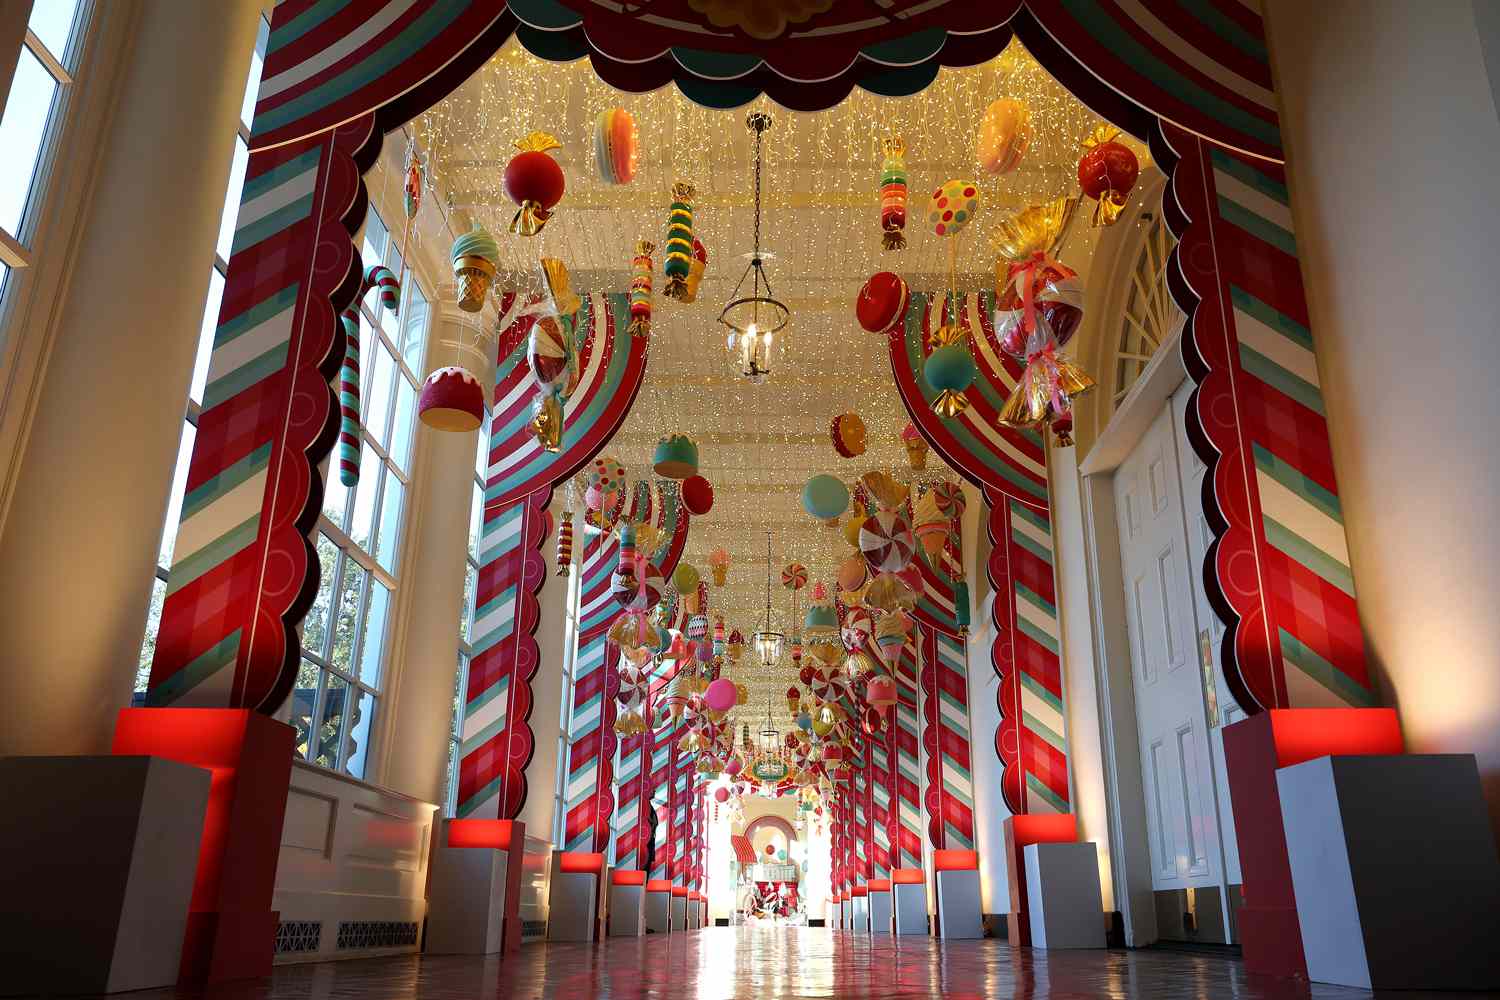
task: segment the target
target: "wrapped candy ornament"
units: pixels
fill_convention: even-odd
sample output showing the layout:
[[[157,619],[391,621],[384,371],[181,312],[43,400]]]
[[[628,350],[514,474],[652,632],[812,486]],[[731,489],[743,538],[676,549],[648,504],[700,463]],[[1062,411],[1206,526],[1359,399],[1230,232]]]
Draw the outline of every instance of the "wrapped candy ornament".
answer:
[[[1111,225],[1118,219],[1139,176],[1140,168],[1138,158],[1128,147],[1116,140],[1120,132],[1102,124],[1084,143],[1085,152],[1078,162],[1077,173],[1079,184],[1085,196],[1096,201],[1092,222],[1095,227]]]
[[[1047,320],[1060,346],[1065,346],[1080,326],[1084,305],[1083,287],[1075,272],[1054,258],[1078,204],[1076,197],[1063,197],[1025,209],[1000,223],[997,233],[997,245],[995,330],[1002,349],[1016,357],[1022,356],[1026,339],[1034,332],[1036,316]]]
[[[963,413],[969,405],[966,391],[972,384],[977,373],[976,365],[967,343],[968,335],[964,326],[944,322],[931,335],[932,351],[924,362],[923,377],[936,394],[930,405],[934,413],[942,417],[951,419]]]
[[[1035,330],[1027,340],[1024,355],[1026,366],[1015,388],[998,414],[999,422],[1007,426],[1022,428],[1038,428],[1058,420],[1071,430],[1073,400],[1095,386],[1095,380],[1059,352],[1057,341],[1045,319],[1038,318]]]
[[[651,255],[656,247],[652,242],[643,240],[637,243],[635,256],[632,260],[632,274],[629,303],[630,319],[628,330],[633,336],[649,336],[653,304],[652,299],[653,262]]]
[[[533,418],[530,424],[532,432],[543,449],[554,453],[560,451],[564,419],[564,404],[578,383],[579,375],[571,332],[571,324],[565,324],[550,316],[539,316],[532,325],[528,348],[528,363],[538,388],[538,395],[533,405]]]
[[[498,266],[499,252],[498,244],[483,226],[476,223],[471,230],[455,240],[451,252],[452,269],[457,283],[457,303],[460,309],[469,312],[478,312],[482,309]]]
[[[926,467],[926,460],[929,447],[925,440],[912,422],[908,422],[900,433],[900,439],[906,454],[909,466],[914,471],[924,471]]]
[[[885,157],[882,167],[881,188],[881,224],[883,232],[882,245],[885,251],[903,250],[907,244],[904,235],[907,211],[907,175],[904,159],[905,145],[901,136],[893,136],[883,141]]]
[[[547,292],[544,308],[549,309],[552,314],[560,318],[574,315],[581,306],[581,300],[571,287],[571,281],[565,264],[560,259],[544,257],[539,261],[542,278],[542,283]]]
[[[663,293],[668,297],[683,300],[688,292],[687,281],[694,254],[693,217],[692,200],[695,190],[691,183],[680,181],[673,186],[673,201],[670,208],[665,253],[664,271],[668,279]]]
[[[835,451],[843,458],[852,458],[863,454],[866,449],[866,428],[861,418],[855,412],[846,412],[833,417],[830,426],[830,434]]]
[[[561,147],[556,138],[546,132],[534,131],[514,145],[521,151],[508,162],[503,175],[503,186],[506,194],[519,208],[508,229],[514,234],[530,237],[541,232],[565,190],[565,178],[561,168],[547,152]]]
[[[561,514],[559,520],[558,536],[556,553],[557,575],[562,576],[568,575],[572,560],[573,538],[573,512],[565,509]]]

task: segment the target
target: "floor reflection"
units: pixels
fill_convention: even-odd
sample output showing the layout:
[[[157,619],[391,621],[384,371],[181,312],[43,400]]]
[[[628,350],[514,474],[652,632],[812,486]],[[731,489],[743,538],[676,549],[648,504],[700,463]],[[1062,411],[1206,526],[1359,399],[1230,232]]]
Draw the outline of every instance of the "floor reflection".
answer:
[[[1240,961],[1224,957],[1154,950],[1045,952],[1015,949],[998,940],[941,943],[925,938],[870,937],[817,928],[765,927],[757,928],[714,928],[682,935],[609,940],[598,946],[579,944],[529,945],[507,962],[491,957],[411,956],[280,967],[271,979],[198,990],[146,991],[129,995],[134,1000],[534,1000],[593,998],[697,998],[701,1000],[876,997],[886,1000],[922,997],[1058,1000],[1078,998],[1150,998],[1154,1000],[1355,1000],[1381,994],[1247,976]],[[1477,994],[1402,993],[1390,995],[1405,1000],[1470,997]]]

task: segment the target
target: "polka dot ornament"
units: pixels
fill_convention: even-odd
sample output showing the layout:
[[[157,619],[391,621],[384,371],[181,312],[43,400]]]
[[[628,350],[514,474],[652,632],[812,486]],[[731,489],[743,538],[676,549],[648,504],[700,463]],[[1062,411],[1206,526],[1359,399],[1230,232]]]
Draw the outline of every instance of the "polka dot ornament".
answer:
[[[929,201],[927,211],[928,222],[938,236],[955,236],[967,225],[979,208],[980,202],[980,190],[974,181],[950,180],[934,192]]]

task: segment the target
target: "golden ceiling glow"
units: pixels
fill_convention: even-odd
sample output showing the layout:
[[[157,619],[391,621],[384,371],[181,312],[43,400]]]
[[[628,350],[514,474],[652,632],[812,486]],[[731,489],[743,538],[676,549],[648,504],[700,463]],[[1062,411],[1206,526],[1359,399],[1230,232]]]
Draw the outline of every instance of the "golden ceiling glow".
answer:
[[[707,554],[721,545],[733,555],[727,586],[711,593],[711,609],[748,635],[764,621],[767,535],[771,531],[773,625],[790,632],[789,595],[779,584],[780,567],[795,558],[830,585],[838,563],[851,552],[840,530],[824,527],[801,510],[800,489],[811,476],[827,472],[850,482],[870,469],[885,468],[901,478],[958,478],[931,452],[923,473],[910,471],[898,434],[908,421],[892,382],[884,338],[860,330],[851,307],[864,280],[879,270],[897,270],[916,291],[935,291],[946,285],[949,246],[921,221],[929,193],[950,178],[978,179],[984,203],[957,246],[957,285],[971,291],[993,282],[993,228],[1009,212],[1073,190],[1080,143],[1101,121],[1047,75],[1017,42],[983,66],[942,71],[932,87],[908,98],[884,98],[857,90],[834,110],[808,114],[788,112],[763,99],[735,111],[713,111],[690,103],[672,86],[642,96],[617,92],[597,79],[586,61],[563,65],[542,62],[511,42],[453,95],[411,124],[434,186],[451,212],[483,222],[501,243],[501,284],[536,292],[536,259],[553,255],[566,261],[578,292],[625,291],[634,244],[642,238],[657,242],[656,296],[646,382],[622,430],[607,448],[636,476],[648,475],[654,443],[668,433],[686,433],[698,443],[702,472],[715,487],[712,513],[694,520],[685,559],[709,578]],[[791,308],[791,325],[778,339],[772,376],[764,386],[747,384],[730,366],[717,316],[746,267],[752,240],[752,141],[744,119],[751,110],[767,111],[775,120],[765,139],[762,244],[772,252],[766,268],[775,294]],[[537,129],[553,133],[563,145],[554,152],[567,177],[567,191],[542,234],[526,239],[505,232],[515,208],[502,192],[501,177],[516,140]],[[671,184],[680,179],[696,185],[694,228],[710,258],[695,304],[663,299],[662,252]],[[1019,169],[999,177],[979,176],[973,148],[980,118],[989,103],[1003,96],[1026,101],[1036,122],[1030,147]],[[906,251],[882,252],[878,194],[882,140],[895,133],[905,138],[910,194]],[[610,187],[594,168],[593,127],[599,113],[615,106],[631,112],[640,128],[641,162],[632,184]],[[828,435],[832,417],[854,410],[868,427],[868,453],[854,459],[839,458]],[[788,656],[775,676],[763,676],[748,652],[731,675],[752,685],[756,712],[794,680]],[[1071,240],[1072,262],[1093,252],[1091,233]]]

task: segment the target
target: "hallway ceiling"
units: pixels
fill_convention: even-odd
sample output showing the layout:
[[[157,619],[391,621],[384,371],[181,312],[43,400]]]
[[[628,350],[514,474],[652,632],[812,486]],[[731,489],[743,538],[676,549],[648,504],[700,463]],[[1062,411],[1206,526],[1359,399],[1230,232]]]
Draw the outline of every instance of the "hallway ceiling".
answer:
[[[501,243],[502,273],[496,284],[536,290],[536,258],[553,255],[567,262],[576,292],[624,291],[635,241],[647,237],[658,244],[651,351],[645,383],[627,422],[606,450],[622,460],[633,476],[648,474],[653,446],[664,433],[686,433],[698,443],[702,471],[716,490],[712,513],[693,520],[686,559],[709,578],[708,552],[722,545],[733,557],[727,587],[714,589],[709,604],[748,636],[764,619],[767,531],[771,531],[773,623],[789,632],[789,594],[779,584],[780,568],[794,558],[830,585],[838,563],[850,552],[841,532],[816,523],[800,506],[800,490],[811,476],[827,472],[848,481],[881,467],[900,477],[958,478],[930,452],[925,473],[912,473],[897,435],[908,420],[895,392],[883,338],[864,333],[854,321],[852,305],[864,280],[878,270],[899,269],[914,291],[935,291],[945,285],[948,245],[921,222],[929,192],[951,177],[975,178],[974,137],[984,108],[997,97],[1019,97],[1031,107],[1035,124],[1032,145],[1019,169],[1001,177],[980,176],[983,208],[958,240],[957,283],[965,291],[993,286],[992,232],[1005,213],[1077,189],[1074,173],[1081,142],[1101,121],[1048,76],[1016,42],[988,64],[943,72],[930,88],[910,98],[886,98],[859,91],[832,111],[800,115],[757,100],[775,121],[765,140],[763,245],[776,255],[766,266],[776,294],[792,309],[791,326],[777,340],[776,364],[766,385],[750,385],[730,367],[717,317],[747,265],[753,229],[752,142],[744,121],[747,110],[715,111],[692,105],[672,87],[641,96],[612,91],[586,65],[542,63],[512,42],[454,94],[410,125],[428,160],[430,178],[459,221],[465,214],[484,223]],[[551,131],[563,145],[553,152],[567,177],[567,191],[543,233],[529,240],[505,232],[515,208],[500,187],[514,141],[534,130]],[[663,300],[661,265],[670,186],[678,178],[695,183],[695,231],[709,253],[709,265],[695,304]],[[640,127],[641,165],[633,183],[615,188],[601,181],[593,163],[593,119],[610,106],[629,110]],[[894,132],[906,138],[910,196],[904,253],[882,253],[878,220],[881,140]],[[830,419],[847,409],[858,413],[868,428],[868,452],[853,460],[838,457],[829,440]],[[762,676],[748,652],[734,675],[751,685],[758,714],[794,680],[788,656],[774,676]],[[1094,234],[1078,225],[1068,251],[1074,261],[1093,253]],[[1145,164],[1145,149],[1130,140]]]

